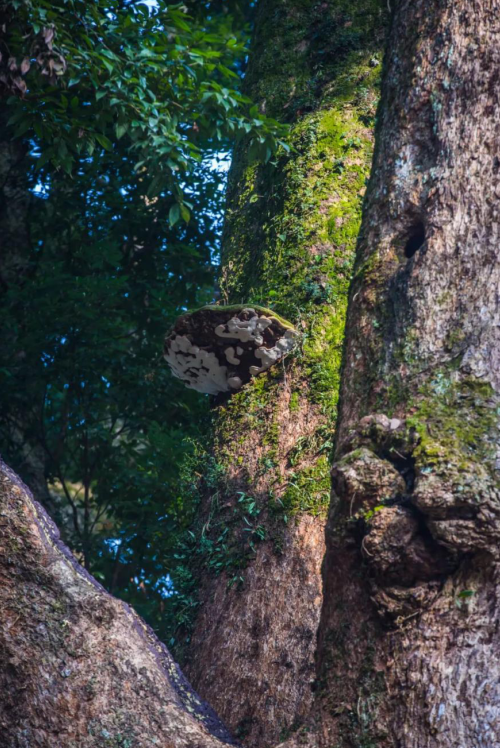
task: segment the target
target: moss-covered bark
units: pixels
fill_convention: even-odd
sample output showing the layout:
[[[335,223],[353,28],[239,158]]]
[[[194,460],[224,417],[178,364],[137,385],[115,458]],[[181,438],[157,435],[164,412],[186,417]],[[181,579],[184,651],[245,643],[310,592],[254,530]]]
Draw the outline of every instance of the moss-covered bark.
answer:
[[[200,606],[186,666],[191,680],[248,745],[269,746],[306,715],[313,693],[315,636],[321,603],[320,567],[324,549],[324,524],[329,498],[329,462],[336,420],[347,297],[366,181],[370,171],[385,19],[385,4],[376,0],[314,2],[310,0],[263,0],[259,6],[246,84],[247,91],[268,115],[290,122],[289,145],[264,165],[255,163],[244,142],[237,147],[230,177],[220,287],[223,304],[262,304],[289,319],[302,334],[301,345],[285,364],[257,377],[236,394],[216,407],[214,460],[217,467],[216,485],[204,498],[200,528],[208,553],[200,581]]]

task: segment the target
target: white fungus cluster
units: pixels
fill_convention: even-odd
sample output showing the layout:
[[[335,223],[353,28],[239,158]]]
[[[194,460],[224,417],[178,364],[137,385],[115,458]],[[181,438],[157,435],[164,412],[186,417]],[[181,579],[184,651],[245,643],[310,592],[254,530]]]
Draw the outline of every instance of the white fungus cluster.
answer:
[[[255,375],[264,371],[277,362],[294,348],[296,341],[297,333],[292,330],[286,330],[284,336],[277,341],[276,345],[271,348],[259,347],[255,352],[255,356],[262,362],[260,367],[255,366],[251,366],[249,370],[251,375]]]
[[[227,372],[227,367],[221,366],[215,353],[202,350],[191,342],[187,336],[178,335],[171,339],[165,356],[174,376],[182,380],[188,387],[207,394],[215,394],[228,391],[229,387]]]
[[[247,353],[249,343],[260,365],[250,365],[248,372],[249,376],[254,376],[266,370],[279,361],[294,348],[298,333],[292,329],[287,329],[282,337],[277,340],[273,346],[269,348],[264,345],[263,332],[274,323],[281,325],[275,317],[258,316],[254,309],[248,308],[241,311],[253,315],[247,320],[234,316],[226,323],[217,325],[214,330],[215,336],[229,339],[235,343],[220,351],[220,355],[224,355],[228,365],[221,364],[215,352],[205,350],[192,343],[187,335],[173,335],[168,342],[165,357],[174,375],[179,378],[189,387],[203,393],[216,394],[241,388],[243,381],[241,377],[236,375],[234,369],[241,364],[241,356],[246,352],[238,343],[246,344]]]
[[[274,322],[273,318],[255,316],[247,320],[243,320],[235,316],[229,320],[226,324],[220,324],[214,329],[217,336],[240,340],[242,342],[247,342],[252,341],[258,346],[262,345],[263,341],[262,332]],[[243,312],[251,312],[255,313],[253,309],[244,309]]]
[[[236,339],[242,342],[252,342],[256,345],[255,357],[261,361],[261,366],[251,366],[249,372],[253,376],[266,370],[293,349],[297,335],[295,331],[290,329],[285,332],[284,336],[277,341],[276,345],[271,348],[266,348],[263,344],[264,340],[262,334],[274,322],[278,322],[275,318],[256,315],[247,320],[243,320],[235,316],[226,323],[218,325],[215,329],[215,333],[220,337]],[[235,355],[235,350],[232,346],[225,349],[226,360],[232,364],[239,364],[240,360]],[[242,355],[243,349],[237,347],[236,354]],[[243,312],[255,313],[254,309],[244,309]]]

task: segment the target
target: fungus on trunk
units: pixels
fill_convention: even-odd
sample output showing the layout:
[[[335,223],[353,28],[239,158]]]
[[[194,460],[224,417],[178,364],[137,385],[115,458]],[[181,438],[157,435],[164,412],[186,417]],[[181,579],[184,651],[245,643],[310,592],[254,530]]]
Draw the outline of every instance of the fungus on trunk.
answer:
[[[270,310],[259,306],[232,305],[228,306],[207,306],[181,316],[167,335],[165,340],[164,355],[174,375],[191,388],[203,393],[215,395],[238,390],[254,376],[265,371],[280,361],[295,347],[299,334],[291,324]]]

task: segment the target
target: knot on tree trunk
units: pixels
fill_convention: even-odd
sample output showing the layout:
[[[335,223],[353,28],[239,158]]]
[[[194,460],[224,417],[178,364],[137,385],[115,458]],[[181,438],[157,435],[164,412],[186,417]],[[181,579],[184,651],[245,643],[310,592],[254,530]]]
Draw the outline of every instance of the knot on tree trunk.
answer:
[[[500,494],[488,467],[474,464],[474,472],[468,471],[466,464],[430,456],[421,446],[422,438],[412,420],[390,419],[381,413],[363,418],[344,443],[341,455],[332,468],[335,515],[355,538],[368,567],[372,598],[380,614],[388,620],[401,619],[414,614],[431,602],[447,577],[467,554],[486,551],[496,557],[499,553],[497,539],[500,528]]]

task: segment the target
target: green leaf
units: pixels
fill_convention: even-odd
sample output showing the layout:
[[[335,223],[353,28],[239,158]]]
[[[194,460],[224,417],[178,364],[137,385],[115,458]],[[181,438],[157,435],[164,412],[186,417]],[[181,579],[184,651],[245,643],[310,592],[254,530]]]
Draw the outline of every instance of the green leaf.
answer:
[[[8,119],[7,123],[8,125],[12,125],[19,121],[21,119],[26,116],[26,112],[25,112],[24,108],[19,108],[17,112],[16,112]]]
[[[102,57],[101,58],[101,59],[105,67],[108,71],[108,72],[112,74],[114,71],[114,66],[109,61]]]
[[[18,138],[25,134],[31,127],[32,126],[31,121],[27,119],[27,120],[22,121],[16,129],[14,133],[14,137]]]
[[[128,128],[126,124],[117,124],[115,130],[117,139],[120,140],[127,131]]]
[[[104,135],[99,133],[94,133],[94,136],[98,143],[105,149],[109,151],[113,150],[113,145],[111,141]]]
[[[43,152],[37,160],[35,167],[37,171],[41,169],[48,161],[54,157],[54,152],[53,148],[49,148]]]
[[[180,217],[180,209],[179,204],[176,203],[170,208],[169,213],[169,223],[172,228],[178,221]]]

